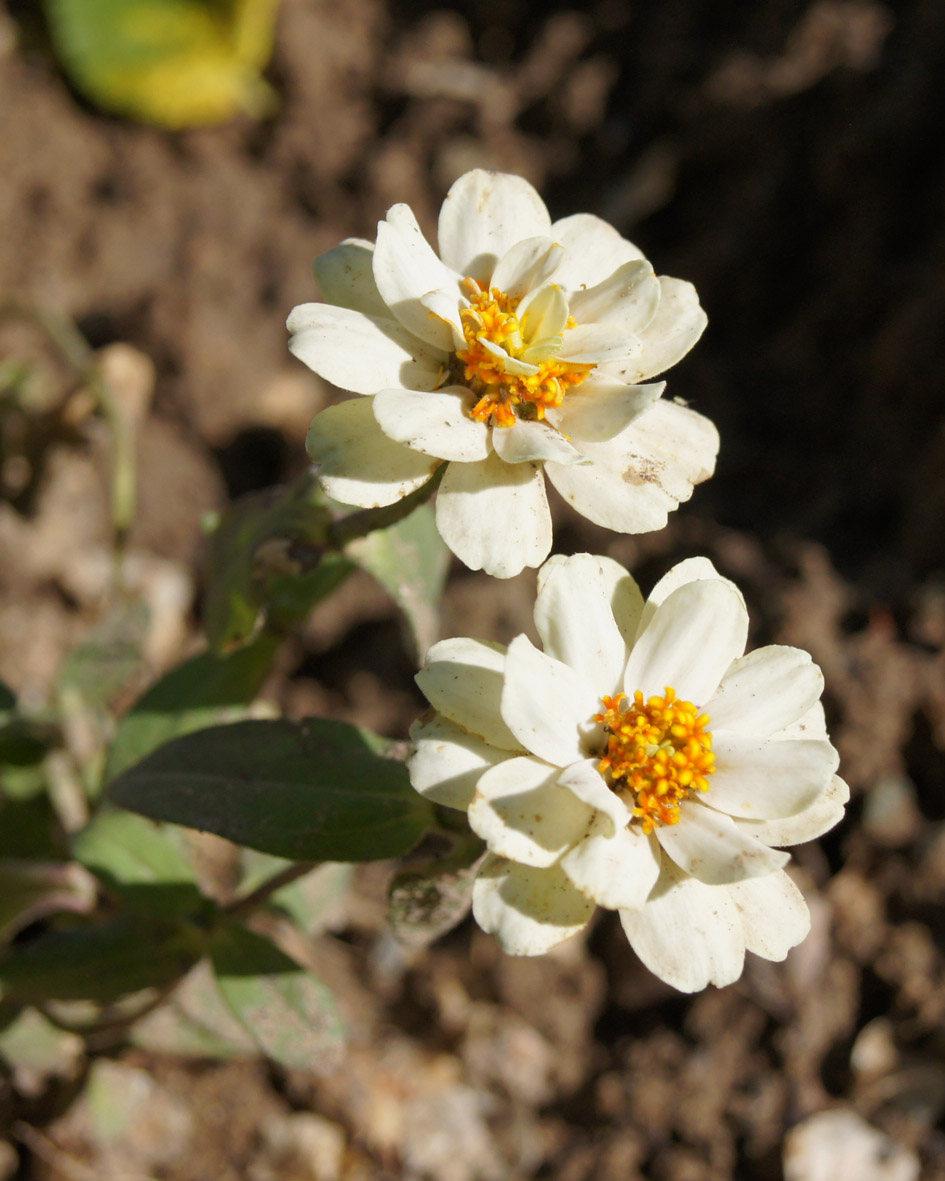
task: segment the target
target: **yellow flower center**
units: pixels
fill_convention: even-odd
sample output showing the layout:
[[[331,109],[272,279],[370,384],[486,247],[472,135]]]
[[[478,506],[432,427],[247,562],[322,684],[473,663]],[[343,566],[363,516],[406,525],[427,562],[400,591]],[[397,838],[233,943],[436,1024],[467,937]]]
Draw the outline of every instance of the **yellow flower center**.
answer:
[[[598,764],[611,786],[625,801],[647,835],[658,825],[678,823],[681,803],[695,791],[706,792],[709,778],[715,768],[711,731],[706,730],[711,718],[690,702],[677,700],[674,688],[666,687],[664,696],[653,696],[644,702],[642,691],[636,690],[632,704],[624,693],[602,698],[605,711],[595,716],[595,721],[603,724],[608,735],[606,749]]]
[[[562,342],[561,331],[576,325],[567,312],[567,305],[555,289],[547,288],[535,298],[514,299],[496,288],[483,290],[475,280],[466,278],[462,287],[471,305],[460,312],[466,347],[457,350],[455,356],[462,363],[464,379],[480,397],[470,413],[472,419],[500,427],[511,427],[518,417],[543,420],[547,408],[561,405],[566,392],[586,379],[594,365],[559,361],[555,355]],[[520,320],[516,310],[528,300]]]

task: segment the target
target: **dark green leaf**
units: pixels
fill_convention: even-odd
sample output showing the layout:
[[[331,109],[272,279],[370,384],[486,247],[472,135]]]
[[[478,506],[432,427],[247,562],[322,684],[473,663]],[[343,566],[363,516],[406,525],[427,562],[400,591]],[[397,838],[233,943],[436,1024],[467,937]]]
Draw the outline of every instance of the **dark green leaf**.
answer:
[[[41,762],[49,751],[61,741],[60,729],[52,722],[7,715],[0,722],[0,766],[29,767]]]
[[[45,861],[57,861],[67,859],[68,854],[59,829],[59,820],[45,791],[16,798],[0,798],[0,857]]]
[[[155,915],[173,916],[198,913],[210,904],[199,891],[194,873],[177,832],[126,811],[101,810],[88,826],[72,839],[73,856],[134,908]]]
[[[4,682],[0,682],[0,716],[8,713],[12,711],[16,708],[16,697]]]
[[[422,834],[432,817],[428,803],[411,788],[404,765],[381,756],[384,740],[354,726],[318,719],[297,723],[285,721],[248,721],[198,732],[164,746],[114,781],[109,793],[118,804],[151,817],[215,833],[238,843],[296,861],[359,861],[385,858],[405,853]]]
[[[227,654],[203,653],[176,667],[149,689],[120,720],[109,752],[105,778],[110,780],[166,742],[181,735],[202,729],[222,720],[221,712],[247,706],[255,698],[268,674],[280,642],[272,635],[261,635],[255,641]]]
[[[162,988],[171,984],[191,967],[203,951],[203,936],[194,928],[147,920],[141,915],[125,914],[109,921],[46,934],[7,952],[0,960],[0,987],[5,995],[35,1003],[50,1000],[88,1000],[104,1002],[150,987]]]
[[[408,516],[388,528],[374,531],[349,543],[345,552],[380,583],[404,613],[408,622],[418,663],[437,638],[439,630],[439,606],[449,564],[449,552],[437,531],[432,506],[422,503]]]
[[[211,941],[210,957],[222,997],[234,1016],[267,1056],[287,1067],[322,1070],[337,1062],[344,1034],[331,994],[316,978],[266,939],[234,923],[220,927]]]
[[[143,644],[148,625],[149,613],[145,603],[138,601],[122,605],[104,619],[82,643],[74,649],[65,660],[60,673],[60,686],[78,691],[84,701],[94,706],[107,707],[118,693],[128,688],[144,670]]]

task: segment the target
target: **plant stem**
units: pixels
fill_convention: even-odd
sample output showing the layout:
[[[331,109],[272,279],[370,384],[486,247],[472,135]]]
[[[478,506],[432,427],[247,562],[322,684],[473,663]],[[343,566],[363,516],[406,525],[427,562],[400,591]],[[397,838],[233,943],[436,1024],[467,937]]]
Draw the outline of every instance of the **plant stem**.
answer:
[[[230,918],[239,918],[250,913],[264,903],[278,890],[309,873],[318,866],[318,862],[296,862],[282,869],[244,896],[236,899],[222,908]]]

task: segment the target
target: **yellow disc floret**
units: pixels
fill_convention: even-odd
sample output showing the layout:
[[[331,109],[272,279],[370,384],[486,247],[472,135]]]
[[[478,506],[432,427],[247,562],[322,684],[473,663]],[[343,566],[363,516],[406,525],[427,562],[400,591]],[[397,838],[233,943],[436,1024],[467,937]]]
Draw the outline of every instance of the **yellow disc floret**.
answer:
[[[666,687],[664,696],[653,696],[645,701],[641,691],[636,691],[632,704],[624,693],[602,698],[605,711],[595,716],[595,721],[602,723],[608,735],[606,748],[597,766],[616,792],[622,796],[646,834],[659,825],[678,823],[682,801],[696,791],[706,792],[709,778],[715,768],[711,731],[706,730],[711,718],[691,702],[677,700],[674,688]]]
[[[548,317],[526,311],[520,320],[516,312],[522,300],[512,298],[496,288],[483,290],[474,279],[465,279],[462,287],[471,304],[460,312],[466,347],[457,350],[455,356],[462,365],[463,377],[479,398],[469,414],[473,419],[500,427],[511,427],[518,416],[543,420],[547,408],[560,406],[568,389],[584,381],[594,365],[558,361],[555,355],[562,342],[560,331],[576,324],[565,309],[562,323],[552,325],[552,335],[547,335]]]

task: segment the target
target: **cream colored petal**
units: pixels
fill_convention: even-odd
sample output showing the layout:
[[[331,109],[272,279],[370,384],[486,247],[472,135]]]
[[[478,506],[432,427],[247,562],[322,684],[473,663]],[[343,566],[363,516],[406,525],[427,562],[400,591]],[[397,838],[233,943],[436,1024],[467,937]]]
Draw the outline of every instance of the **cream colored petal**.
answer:
[[[351,309],[374,317],[391,318],[391,313],[377,289],[373,273],[373,244],[362,240],[348,239],[329,251],[317,257],[313,263],[313,271],[324,301],[329,304]]]
[[[557,769],[535,759],[520,757],[506,760],[480,776],[476,793],[469,807],[468,817],[470,826],[486,843],[490,852],[525,865],[544,867],[554,864],[564,852],[581,839],[592,818],[593,811],[556,783]]]
[[[571,313],[579,324],[592,323],[605,323],[624,336],[634,336],[642,332],[656,315],[661,295],[660,282],[653,273],[651,265],[645,260],[635,260],[619,266],[609,277],[593,287],[575,292],[570,299]]]
[[[824,682],[822,672],[812,661],[808,653],[793,647],[770,645],[751,652],[735,661],[725,676],[717,692],[704,706],[712,721],[712,730],[732,730],[755,740],[763,739],[801,718],[821,697]]]
[[[599,813],[593,821],[585,837],[561,858],[561,867],[575,886],[600,906],[617,910],[625,908],[635,909],[643,906],[660,873],[660,856],[654,840],[636,829],[622,828],[615,832]]]
[[[579,673],[535,648],[525,635],[518,635],[510,644],[507,652],[501,706],[502,715],[510,730],[525,748],[547,762],[562,769],[583,757],[582,737],[593,725],[591,720],[600,705],[595,688]]]
[[[635,347],[634,342],[625,335],[617,331],[613,325],[601,323],[580,323],[575,327],[569,328],[564,331],[558,357],[562,361],[578,364],[596,364],[617,358],[626,356],[627,352]]]
[[[621,923],[634,951],[650,971],[678,990],[692,994],[712,984],[722,987],[737,980],[743,969],[745,947],[742,918],[727,888],[706,885],[681,871],[668,857],[663,857],[661,876],[642,910],[620,910]]]
[[[770,737],[772,741],[792,740],[796,738],[829,740],[826,725],[826,720],[822,703],[818,701],[798,720],[773,733]]]
[[[491,441],[497,455],[508,464],[552,461],[562,464],[583,464],[588,462],[580,451],[576,448],[554,428],[542,422],[517,420],[511,427],[494,427],[491,436]]]
[[[413,450],[450,461],[469,462],[484,459],[490,454],[491,445],[487,426],[470,418],[467,412],[469,393],[465,388],[456,386],[429,392],[393,389],[379,392],[373,400],[375,418],[387,435]]]
[[[383,388],[403,386],[416,389],[433,389],[438,381],[446,356],[432,350],[394,320],[374,318],[346,308],[323,304],[307,304],[296,307],[289,316],[287,326],[291,335],[289,348],[293,355],[321,376],[340,388],[362,394],[372,394]]]
[[[791,846],[807,842],[824,834],[842,820],[850,794],[848,786],[840,777],[834,775],[825,790],[810,807],[794,815],[782,819],[753,821],[735,817],[735,822],[742,831],[771,846]]]
[[[654,833],[664,851],[683,870],[708,885],[720,886],[752,877],[760,877],[783,868],[789,859],[788,854],[772,849],[741,831],[729,817],[709,809],[696,800],[687,800],[682,804],[678,824],[659,826]]]
[[[558,782],[585,803],[607,818],[608,822],[607,832],[611,835],[627,827],[631,820],[631,813],[621,799],[610,789],[597,769],[598,760],[592,758],[578,761],[565,768],[558,778]]]
[[[496,937],[506,954],[531,956],[543,954],[579,932],[590,919],[595,907],[570,881],[558,865],[547,868],[532,868],[490,854],[479,871],[473,888],[473,914],[481,928]]]
[[[482,336],[476,338],[481,347],[500,363],[505,374],[511,376],[534,376],[540,371],[537,364],[513,357],[503,348]]]
[[[637,386],[630,386],[616,379],[595,376],[568,391],[560,407],[548,411],[547,418],[557,429],[570,438],[584,442],[606,442],[620,433],[650,408],[665,390],[665,383]]]
[[[709,580],[718,580],[724,582],[741,600],[744,606],[744,599],[736,584],[721,576],[707,557],[693,557],[678,563],[667,572],[656,584],[647,599],[640,617],[637,635],[641,634],[658,606],[675,590],[689,582]]]
[[[828,786],[838,766],[838,753],[827,740],[764,741],[727,731],[713,733],[713,748],[717,765],[704,800],[712,807],[728,814],[754,820],[772,820],[792,816],[812,806]]]
[[[495,747],[436,713],[433,717],[415,722],[409,731],[413,746],[406,763],[413,787],[432,802],[448,807],[465,811],[472,800],[479,779],[485,770],[510,757],[510,752]]]
[[[562,289],[557,284],[548,284],[535,290],[523,299],[515,311],[522,329],[523,339],[527,345],[534,345],[546,340],[559,338],[566,328],[569,315],[568,302]]]
[[[479,463],[450,464],[437,493],[436,520],[440,534],[453,553],[471,569],[481,569],[496,578],[513,577],[525,567],[539,565],[547,555],[552,542],[552,525],[540,466],[531,463],[507,464],[494,454]]]
[[[612,695],[620,689],[629,650],[614,616],[619,616],[626,627],[634,626],[642,606],[642,597],[636,583],[623,567],[609,558],[587,554],[578,554],[570,557],[555,556],[542,567],[534,612],[535,623],[546,653],[581,673],[600,695]]]
[[[626,364],[620,363],[612,367],[613,372],[631,384],[647,380],[668,370],[686,355],[699,339],[707,324],[707,317],[700,305],[695,288],[687,281],[660,276],[661,295],[657,312],[641,336],[642,351],[633,355]]]
[[[527,239],[550,236],[551,223],[546,207],[535,189],[522,177],[477,169],[462,175],[450,189],[440,210],[438,234],[440,253],[446,264],[463,275],[488,284],[499,260],[518,242]]]
[[[789,950],[800,943],[810,931],[810,914],[804,898],[786,873],[780,871],[764,877],[741,881],[728,887],[728,892],[741,918],[746,949],[770,961],[784,961]]]
[[[595,215],[587,213],[578,213],[555,222],[551,228],[551,237],[568,251],[567,259],[556,274],[556,280],[571,292],[592,287],[604,280],[624,263],[645,258],[642,252],[634,245],[622,237],[616,229]]]
[[[520,299],[529,292],[548,283],[565,258],[565,252],[561,246],[554,243],[547,237],[534,237],[517,242],[500,259],[492,275],[491,286],[514,299]]]
[[[500,708],[506,651],[499,645],[466,638],[450,638],[433,645],[415,679],[422,692],[435,710],[461,728],[481,738],[491,746],[519,754],[523,749],[502,718]]]
[[[442,263],[425,239],[413,213],[407,205],[399,204],[389,209],[386,220],[379,222],[374,258],[374,275],[378,290],[394,316],[412,333],[435,348],[447,352],[453,348],[453,334],[448,324],[430,312],[420,298],[434,291],[457,291],[461,276]]]
[[[747,635],[748,617],[740,597],[724,582],[712,580],[688,583],[680,587],[659,605],[631,651],[625,675],[624,690],[631,698],[637,689],[645,696],[661,695],[667,686],[674,688],[679,698],[700,705],[712,696],[733,660],[743,653]]]
[[[623,482],[620,473],[598,463],[566,466],[548,462],[545,468],[546,475],[559,494],[580,514],[597,525],[619,532],[631,534],[650,532],[664,527],[670,512],[677,503],[655,483],[650,483],[633,474],[638,483]],[[588,445],[581,440],[577,445],[587,454]]]
[[[430,314],[443,322],[451,332],[453,350],[463,349],[467,344],[461,325],[461,310],[469,306],[467,301],[456,288],[433,290],[423,295],[420,301]]]
[[[319,466],[319,479],[329,496],[341,503],[366,508],[374,508],[392,504],[419,488],[429,480],[440,461],[407,448],[389,438],[375,421],[371,398],[360,398],[329,407],[316,415],[309,430],[306,445],[310,456]]]

